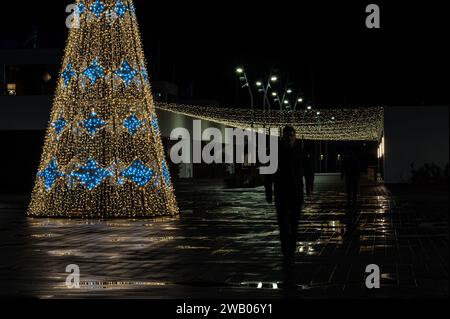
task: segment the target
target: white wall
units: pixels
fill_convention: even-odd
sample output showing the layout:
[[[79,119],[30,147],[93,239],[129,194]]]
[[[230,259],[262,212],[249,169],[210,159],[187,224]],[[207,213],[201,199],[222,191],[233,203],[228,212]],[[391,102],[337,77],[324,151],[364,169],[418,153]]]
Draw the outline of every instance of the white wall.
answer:
[[[425,106],[421,107],[386,107],[384,113],[385,159],[384,163],[385,183],[399,183],[408,182],[411,176],[410,171],[410,166],[413,162],[416,169],[426,163],[435,163],[443,168],[449,161],[449,106]]]

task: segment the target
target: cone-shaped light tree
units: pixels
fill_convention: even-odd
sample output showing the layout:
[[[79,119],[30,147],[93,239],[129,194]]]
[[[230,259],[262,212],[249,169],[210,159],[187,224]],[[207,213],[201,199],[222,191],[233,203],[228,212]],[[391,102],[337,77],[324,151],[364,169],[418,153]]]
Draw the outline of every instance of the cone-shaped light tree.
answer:
[[[77,5],[79,16],[79,28],[72,28],[69,33],[61,74],[58,84],[39,169],[28,212],[28,216],[67,217],[138,217],[173,216],[179,214],[163,149],[135,12],[132,0],[78,0]]]

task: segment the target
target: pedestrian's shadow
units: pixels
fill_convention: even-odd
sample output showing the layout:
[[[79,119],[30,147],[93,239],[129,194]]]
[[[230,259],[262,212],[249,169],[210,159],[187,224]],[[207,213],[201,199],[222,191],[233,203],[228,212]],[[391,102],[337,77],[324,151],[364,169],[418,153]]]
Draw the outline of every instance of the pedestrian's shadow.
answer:
[[[359,210],[358,209],[355,205],[348,205],[345,212],[344,222],[345,226],[345,231],[344,236],[348,234],[350,235],[351,234],[355,232],[356,228]]]
[[[345,226],[342,230],[343,231],[342,236],[342,241],[345,254],[348,257],[352,255],[358,255],[360,250],[360,230],[358,227],[358,220],[360,213],[360,211],[356,205],[349,205],[346,210],[345,215],[343,222]]]

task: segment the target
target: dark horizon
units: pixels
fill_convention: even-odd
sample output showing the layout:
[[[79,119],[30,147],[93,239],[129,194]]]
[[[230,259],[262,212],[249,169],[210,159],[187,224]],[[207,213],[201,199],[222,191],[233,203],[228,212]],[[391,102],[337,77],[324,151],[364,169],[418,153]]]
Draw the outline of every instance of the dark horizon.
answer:
[[[180,98],[216,99],[224,106],[245,106],[249,104],[247,91],[239,88],[239,81],[234,71],[237,65],[245,66],[251,81],[264,80],[272,67],[284,82],[277,87],[281,92],[287,79],[291,80],[293,91],[301,90],[305,101],[319,107],[348,107],[388,105],[448,105],[443,82],[441,82],[448,64],[444,58],[447,51],[444,44],[443,10],[436,6],[426,8],[378,2],[381,10],[381,30],[370,30],[365,28],[365,6],[370,3],[360,2],[318,5],[308,1],[296,7],[284,0],[271,7],[263,5],[242,6],[235,2],[211,5],[206,2],[182,4],[175,10],[172,4],[135,0],[144,45],[152,80],[173,82],[180,87]],[[36,2],[30,3],[19,19],[10,22],[3,16],[0,40],[0,49],[21,48],[27,39],[31,37],[34,28],[38,29],[38,48],[64,48],[67,35],[65,6],[72,1],[63,1],[48,7]],[[20,3],[7,3],[8,9],[2,10],[3,15],[13,12],[19,12]]]

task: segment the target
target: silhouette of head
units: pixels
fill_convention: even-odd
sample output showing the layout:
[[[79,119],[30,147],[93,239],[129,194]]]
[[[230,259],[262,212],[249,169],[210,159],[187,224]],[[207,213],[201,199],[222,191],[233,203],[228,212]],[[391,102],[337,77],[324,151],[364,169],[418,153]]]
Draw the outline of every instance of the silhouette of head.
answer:
[[[294,128],[290,126],[286,126],[283,130],[283,140],[287,145],[291,147],[294,146],[296,139],[296,133]]]

